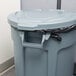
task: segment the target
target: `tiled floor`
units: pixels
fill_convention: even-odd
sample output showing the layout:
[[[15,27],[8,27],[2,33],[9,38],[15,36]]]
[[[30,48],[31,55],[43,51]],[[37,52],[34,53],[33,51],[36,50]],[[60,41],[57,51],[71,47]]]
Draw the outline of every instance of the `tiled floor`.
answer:
[[[1,76],[15,76],[15,68],[12,69],[3,75]]]

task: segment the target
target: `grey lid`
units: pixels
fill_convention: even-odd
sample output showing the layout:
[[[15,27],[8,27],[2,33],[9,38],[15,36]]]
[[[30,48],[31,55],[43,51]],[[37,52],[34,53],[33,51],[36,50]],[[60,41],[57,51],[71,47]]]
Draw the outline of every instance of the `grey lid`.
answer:
[[[69,26],[73,24],[76,24],[76,13],[72,12],[62,11],[64,10],[27,10],[25,11],[21,11],[13,13],[8,16],[8,21],[12,27],[17,28],[19,30],[34,30],[49,29],[53,29],[58,28],[65,27]]]

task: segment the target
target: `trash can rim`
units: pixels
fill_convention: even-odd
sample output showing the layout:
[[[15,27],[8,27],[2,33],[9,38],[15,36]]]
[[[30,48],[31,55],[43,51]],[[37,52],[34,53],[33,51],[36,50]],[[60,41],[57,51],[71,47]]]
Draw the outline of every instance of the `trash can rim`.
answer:
[[[55,10],[54,9],[54,13],[58,14],[56,15],[57,18],[57,15],[60,16],[59,18],[58,16],[58,19],[52,18],[51,19],[51,15],[48,19],[47,17],[45,18],[39,19],[41,18],[30,18],[28,19],[27,17],[27,20],[25,16],[24,18],[19,16],[19,15],[24,16],[22,13],[26,14],[23,12],[25,11],[22,11],[16,12],[12,14],[11,13],[8,17],[8,21],[11,26],[20,30],[35,30],[48,29],[58,28],[65,27],[75,24],[76,24],[76,13],[72,12],[68,12],[61,10],[62,11],[58,10]],[[42,12],[39,11],[35,11],[40,13]],[[27,14],[30,12],[27,11],[24,12],[28,12]],[[46,14],[45,15],[46,12],[44,11],[45,16]],[[53,12],[52,10],[51,12],[50,10],[50,13]],[[37,19],[37,22],[34,20]],[[49,13],[49,11],[47,11],[47,13]],[[62,13],[63,11],[63,15],[61,15]],[[30,15],[32,13],[28,14]],[[15,15],[19,14],[18,15],[18,16]],[[35,14],[37,15],[36,12]],[[62,18],[60,18],[61,16]]]

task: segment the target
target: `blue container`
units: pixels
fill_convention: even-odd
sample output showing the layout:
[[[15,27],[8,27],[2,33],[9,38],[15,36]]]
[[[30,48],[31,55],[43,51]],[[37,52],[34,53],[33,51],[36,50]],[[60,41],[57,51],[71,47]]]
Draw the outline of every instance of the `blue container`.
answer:
[[[75,13],[59,10],[49,10],[45,11],[39,10],[29,10],[27,11],[22,11],[14,13],[8,16],[8,21],[11,26],[12,36],[13,42],[14,40],[14,44],[15,62],[16,72],[16,76],[72,76],[73,72],[74,56],[74,47],[76,39],[76,35],[75,37],[76,31],[76,15]]]

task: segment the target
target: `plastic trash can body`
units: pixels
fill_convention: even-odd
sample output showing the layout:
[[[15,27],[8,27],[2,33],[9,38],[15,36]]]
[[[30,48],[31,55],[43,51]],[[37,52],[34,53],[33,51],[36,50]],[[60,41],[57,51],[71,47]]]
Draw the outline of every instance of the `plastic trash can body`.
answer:
[[[72,76],[73,72],[74,56],[74,47],[76,39],[76,35],[75,37],[76,31],[74,30],[67,33],[60,33],[60,35],[62,38],[62,40],[60,41],[58,41],[50,36],[48,39],[43,42],[43,46],[40,45],[40,42],[41,44],[43,34],[40,32],[34,31],[34,32],[27,30],[23,30],[23,29],[21,30],[17,28],[11,27],[12,36],[13,42],[14,40],[14,45],[15,59],[16,75],[17,76]],[[68,25],[75,24],[75,22],[71,21],[71,22],[73,23],[67,22],[70,24]],[[66,23],[63,23],[63,25],[66,25]]]

